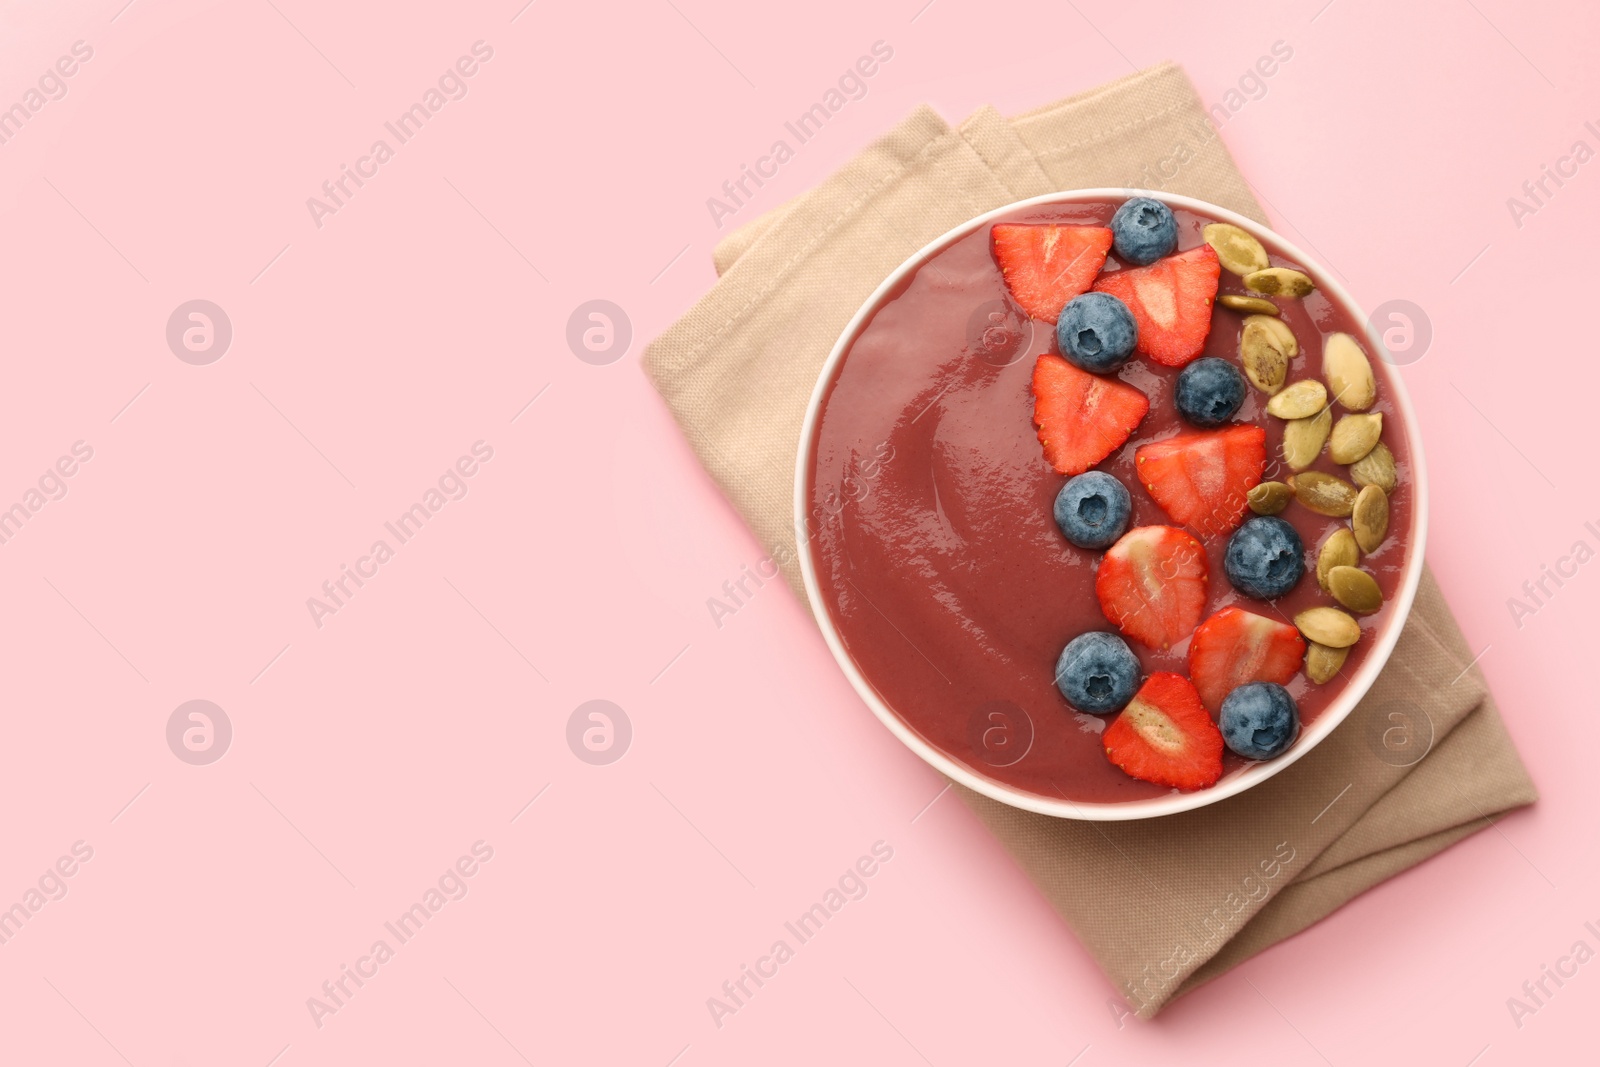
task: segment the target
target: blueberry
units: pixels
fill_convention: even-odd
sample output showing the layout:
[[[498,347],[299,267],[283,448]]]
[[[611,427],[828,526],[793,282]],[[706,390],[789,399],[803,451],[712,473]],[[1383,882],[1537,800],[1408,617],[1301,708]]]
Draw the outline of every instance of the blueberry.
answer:
[[[1220,729],[1227,747],[1244,758],[1254,760],[1270,759],[1284,752],[1297,738],[1299,731],[1298,711],[1294,699],[1283,686],[1268,682],[1251,682],[1235,688],[1223,701],[1220,711]]]
[[[1174,397],[1178,413],[1189,422],[1200,427],[1220,426],[1232,418],[1242,404],[1246,394],[1246,384],[1242,374],[1230,361],[1215,357],[1204,357],[1189,364],[1181,370],[1176,379]]]
[[[1115,477],[1100,471],[1090,471],[1070,479],[1057,494],[1053,509],[1055,521],[1068,541],[1079,548],[1100,550],[1110,547],[1127,529],[1131,514],[1131,500],[1129,492]]]
[[[1247,520],[1230,538],[1224,558],[1225,569],[1229,580],[1240,593],[1259,599],[1270,600],[1287,594],[1302,577],[1305,567],[1303,542],[1294,527],[1284,520],[1273,516],[1256,516]]]
[[[1172,212],[1165,204],[1150,198],[1140,197],[1128,200],[1119,207],[1112,218],[1111,225],[1115,252],[1120,258],[1136,266],[1148,265],[1171,253],[1176,247],[1178,237],[1176,220]]]
[[[1120,637],[1106,632],[1087,632],[1075,638],[1067,644],[1057,661],[1055,679],[1058,689],[1075,709],[1092,714],[1106,714],[1120,710],[1131,700],[1138,687],[1142,672],[1138,658]]]
[[[1134,350],[1138,334],[1137,324],[1127,306],[1118,298],[1108,293],[1088,292],[1073,299],[1063,309],[1057,324],[1057,343],[1065,358],[1083,370],[1098,373],[1113,371],[1126,362]]]

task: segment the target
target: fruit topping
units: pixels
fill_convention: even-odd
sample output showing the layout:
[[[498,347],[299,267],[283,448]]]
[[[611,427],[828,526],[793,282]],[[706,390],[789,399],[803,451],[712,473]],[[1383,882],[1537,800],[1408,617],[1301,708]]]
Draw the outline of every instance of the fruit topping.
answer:
[[[1189,674],[1204,705],[1214,711],[1221,707],[1230,692],[1247,683],[1261,681],[1286,684],[1299,669],[1306,650],[1306,643],[1294,626],[1231,606],[1216,612],[1197,629],[1189,649]]]
[[[1129,199],[1117,209],[1111,221],[1115,252],[1122,259],[1136,266],[1144,266],[1172,253],[1176,248],[1178,236],[1176,219],[1171,210],[1164,204],[1147,196]]]
[[[1290,523],[1275,516],[1256,515],[1248,519],[1230,537],[1224,557],[1224,567],[1229,581],[1240,593],[1257,599],[1270,600],[1286,595],[1297,585],[1305,571],[1304,548],[1301,537]]]
[[[1058,658],[1055,671],[1055,682],[1062,695],[1075,709],[1091,714],[1108,714],[1122,709],[1134,695],[1142,674],[1141,666],[1135,654],[1121,638],[1111,633],[1096,631],[1082,634],[1068,643]]]
[[[1058,346],[1065,358],[1081,369],[1096,373],[1107,373],[1120,368],[1134,352],[1138,336],[1138,327],[1130,310],[1120,299],[1107,293],[1089,292],[1075,297],[1062,309],[1056,329]]]
[[[993,252],[1012,297],[1031,317],[1054,324],[1063,307],[1075,297],[1087,291],[1102,267],[1113,240],[1110,228],[1047,223],[1043,224],[997,224],[991,230]]]
[[[1103,275],[1092,285],[1095,291],[1110,293],[1125,302],[1138,324],[1137,351],[1158,363],[1178,368],[1202,354],[1210,329],[1220,270],[1215,251],[1207,244],[1163,259],[1149,266],[1126,269]]]
[[[1102,738],[1109,761],[1134,778],[1187,791],[1208,787],[1221,779],[1223,739],[1189,680],[1168,671],[1152,674],[1121,713],[1104,731]]]
[[[1137,448],[1135,469],[1153,499],[1175,520],[1208,537],[1231,530],[1247,512],[1248,492],[1260,483],[1266,464],[1264,430],[1259,426],[1245,425],[1183,434]]]
[[[1177,376],[1174,391],[1175,406],[1182,417],[1192,424],[1204,428],[1221,426],[1230,420],[1242,404],[1246,394],[1245,381],[1239,370],[1229,361],[1215,357],[1204,357],[1184,367]]]
[[[1220,730],[1227,747],[1240,756],[1253,760],[1265,760],[1278,756],[1290,747],[1299,734],[1299,717],[1295,700],[1282,685],[1269,682],[1254,682],[1235,689],[1222,704],[1220,716]]]
[[[1058,493],[1053,508],[1054,519],[1068,541],[1079,548],[1098,551],[1110,547],[1127,529],[1131,514],[1131,500],[1129,492],[1117,478],[1100,471],[1088,471],[1069,480]]]
[[[1191,635],[1205,608],[1209,566],[1204,550],[1196,539],[1184,530],[1165,526],[1147,526],[1128,531],[1100,560],[1096,576],[1096,593],[1104,615],[1126,635],[1153,649],[1166,650]]]
[[[1080,475],[1121,447],[1149,409],[1149,401],[1140,390],[1119,380],[1102,378],[1079,369],[1057,356],[1045,354],[1038,357],[1031,386],[1035,400],[1034,419],[1046,460],[1061,474]]]

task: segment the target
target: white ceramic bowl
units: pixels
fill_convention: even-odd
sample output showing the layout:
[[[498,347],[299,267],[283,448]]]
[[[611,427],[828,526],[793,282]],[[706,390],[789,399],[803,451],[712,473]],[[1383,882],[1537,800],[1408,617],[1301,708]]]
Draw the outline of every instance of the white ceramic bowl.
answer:
[[[1413,605],[1422,572],[1427,526],[1427,486],[1423,451],[1408,393],[1391,363],[1385,377],[1401,415],[1413,482],[1412,524],[1399,588],[1388,619],[1360,668],[1287,753],[1272,760],[1249,764],[1208,789],[1115,803],[1074,802],[1027,792],[982,776],[924,740],[883,701],[846,650],[820,594],[810,539],[800,537],[799,554],[805,585],[826,642],[851,684],[880,721],[915,753],[953,781],[1009,805],[1050,816],[1097,821],[1129,820],[1167,815],[1202,807],[1236,795],[1279,773],[1312,750],[1347,718],[1383,669]],[[889,275],[851,319],[823,366],[805,415],[796,466],[794,507],[796,530],[807,530],[812,450],[824,397],[850,347],[872,314],[907,275],[949,244],[1019,210],[1055,204],[1118,201],[1141,195],[1244,229],[1303,265],[1329,300],[1344,310],[1355,323],[1366,323],[1368,317],[1326,269],[1282,237],[1251,220],[1205,201],[1156,191],[1101,188],[1050,194],[1006,205],[956,227],[918,251]],[[1385,348],[1370,326],[1365,329],[1368,353],[1381,360]]]

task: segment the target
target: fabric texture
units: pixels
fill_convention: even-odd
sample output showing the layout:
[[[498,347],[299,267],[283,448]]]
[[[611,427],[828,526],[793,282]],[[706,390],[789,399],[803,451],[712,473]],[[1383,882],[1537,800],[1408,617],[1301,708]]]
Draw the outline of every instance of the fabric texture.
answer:
[[[958,786],[955,790],[999,839],[1142,1017],[1330,913],[1352,898],[1536,797],[1470,651],[1431,575],[1425,572],[1415,606],[1384,672],[1350,718],[1301,761],[1246,793],[1182,815],[1112,824],[1061,819],[1021,811]],[[1074,187],[1140,187],[1194,196],[1266,222],[1182,70],[1167,63],[1009,120],[987,107],[954,128],[924,106],[814,189],[733,231],[713,252],[720,280],[701,301],[646,349],[643,365],[703,463],[776,560],[804,603],[791,503],[800,426],[822,364],[849,320],[882,279],[919,248],[970,218],[1015,200]]]

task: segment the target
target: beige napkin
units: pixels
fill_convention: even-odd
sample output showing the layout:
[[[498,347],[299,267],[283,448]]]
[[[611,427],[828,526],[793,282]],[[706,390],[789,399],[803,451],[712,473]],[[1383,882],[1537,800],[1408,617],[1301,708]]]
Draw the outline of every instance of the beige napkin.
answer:
[[[1080,822],[1025,813],[959,787],[958,791],[1044,893],[1141,1017],[1328,914],[1349,899],[1490,823],[1493,815],[1533,802],[1535,794],[1472,657],[1430,573],[1425,575],[1416,605],[1386,670],[1349,720],[1299,763],[1245,794],[1183,815],[1123,823]],[[926,243],[965,220],[1014,200],[1073,187],[1142,186],[1195,196],[1266,221],[1180,69],[1168,63],[1010,120],[987,107],[953,129],[925,106],[813,190],[732,232],[714,252],[721,279],[699,303],[646,350],[643,364],[705,465],[778,561],[803,601],[792,519],[792,480],[801,421],[822,363],[850,317],[883,277]]]

